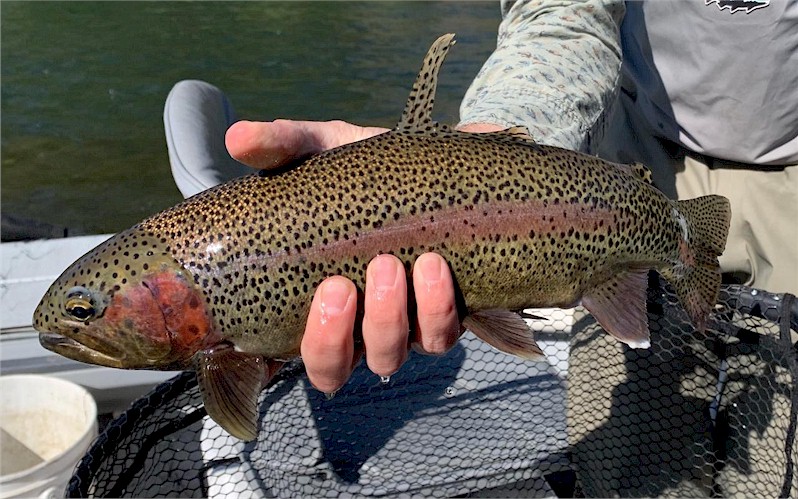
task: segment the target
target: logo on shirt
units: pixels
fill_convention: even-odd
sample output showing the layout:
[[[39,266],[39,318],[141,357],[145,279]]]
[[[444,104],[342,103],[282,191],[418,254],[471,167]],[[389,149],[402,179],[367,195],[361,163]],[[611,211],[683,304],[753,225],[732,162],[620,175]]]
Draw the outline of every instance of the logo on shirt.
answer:
[[[739,11],[744,11],[748,14],[755,10],[766,7],[770,4],[770,0],[705,0],[705,5],[708,6],[715,3],[721,11],[728,9],[732,15],[733,14]]]

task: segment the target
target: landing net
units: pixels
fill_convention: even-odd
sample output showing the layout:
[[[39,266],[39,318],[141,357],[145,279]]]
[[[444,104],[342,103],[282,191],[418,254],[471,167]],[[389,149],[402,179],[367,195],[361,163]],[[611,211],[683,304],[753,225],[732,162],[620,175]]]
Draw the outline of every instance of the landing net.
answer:
[[[194,373],[185,373],[157,387],[109,425],[79,464],[67,489],[67,497],[343,497],[354,496],[697,497],[798,497],[796,422],[798,412],[796,332],[798,328],[798,301],[791,295],[778,295],[740,286],[724,286],[707,332],[695,333],[672,291],[652,279],[648,299],[652,346],[647,350],[633,350],[609,337],[582,309],[535,312],[546,319],[530,321],[549,362],[526,362],[496,351],[467,333],[448,355],[435,357],[412,354],[399,373],[384,381],[361,364],[345,387],[330,401],[310,386],[300,362],[285,367],[261,397],[260,433],[256,441],[245,444],[227,435],[204,412]]]

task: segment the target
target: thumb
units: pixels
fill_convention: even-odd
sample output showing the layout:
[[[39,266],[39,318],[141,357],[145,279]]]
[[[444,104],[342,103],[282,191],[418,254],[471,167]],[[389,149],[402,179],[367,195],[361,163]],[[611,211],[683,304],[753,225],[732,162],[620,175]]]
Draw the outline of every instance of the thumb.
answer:
[[[278,167],[300,158],[348,143],[364,139],[387,131],[387,129],[374,127],[363,127],[342,121],[330,121],[326,122],[310,121],[276,120],[272,122],[262,122],[240,121],[233,124],[227,131],[225,139],[227,150],[233,158],[252,167],[265,169]]]

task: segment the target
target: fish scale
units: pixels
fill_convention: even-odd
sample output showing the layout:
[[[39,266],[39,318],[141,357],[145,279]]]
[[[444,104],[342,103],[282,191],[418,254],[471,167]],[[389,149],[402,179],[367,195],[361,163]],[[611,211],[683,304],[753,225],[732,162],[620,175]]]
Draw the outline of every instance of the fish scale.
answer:
[[[703,327],[720,287],[717,257],[723,250],[729,222],[728,201],[718,195],[678,202],[670,200],[646,181],[650,174],[640,165],[618,165],[587,155],[535,143],[522,128],[487,134],[461,133],[435,123],[430,117],[440,63],[454,40],[447,34],[431,46],[397,128],[389,132],[312,156],[283,171],[246,176],[208,190],[121,233],[81,258],[55,282],[38,307],[33,320],[43,346],[77,360],[124,368],[196,368],[207,413],[233,435],[250,440],[257,435],[257,394],[283,361],[297,356],[314,289],[329,275],[349,276],[363,293],[368,262],[382,252],[396,255],[410,272],[413,260],[426,251],[436,251],[449,262],[457,288],[462,323],[485,341],[503,351],[532,359],[543,356],[524,320],[512,311],[533,307],[569,307],[581,302],[607,331],[631,346],[644,346],[649,342],[645,298],[648,270],[655,269],[671,282],[697,328]],[[354,326],[358,335],[362,320],[362,308]]]

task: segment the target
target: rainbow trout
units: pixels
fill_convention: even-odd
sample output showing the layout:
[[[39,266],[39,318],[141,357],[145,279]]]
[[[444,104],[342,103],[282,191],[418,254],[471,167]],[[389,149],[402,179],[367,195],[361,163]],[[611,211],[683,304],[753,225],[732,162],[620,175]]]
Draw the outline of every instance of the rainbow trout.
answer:
[[[645,181],[643,167],[609,163],[577,152],[536,144],[521,128],[486,134],[461,133],[431,121],[431,115],[439,67],[454,38],[446,34],[431,46],[397,127],[388,133],[321,153],[284,172],[255,174],[209,189],[120,233],[80,258],[51,285],[32,318],[43,346],[72,359],[112,367],[138,369],[196,369],[207,413],[232,435],[248,441],[256,436],[258,394],[282,361],[297,357],[313,291],[328,275],[348,275],[363,290],[367,263],[378,253],[393,253],[409,267],[421,252],[436,251],[449,260],[463,306],[461,312],[463,325],[498,349],[527,358],[538,358],[542,354],[524,320],[514,312],[529,307],[570,307],[581,302],[610,334],[633,346],[645,346],[649,338],[645,302],[648,270],[657,269],[672,285],[697,328],[703,328],[718,293],[720,278],[717,257],[724,249],[730,215],[728,201],[718,195],[673,202]]]

